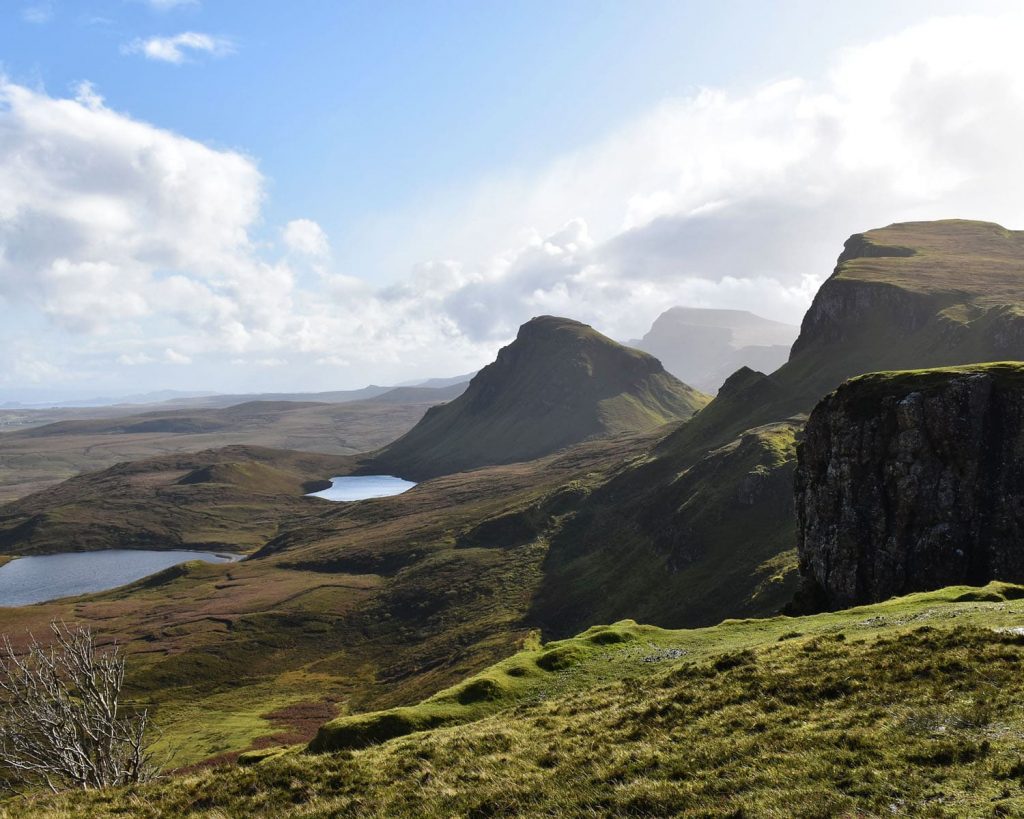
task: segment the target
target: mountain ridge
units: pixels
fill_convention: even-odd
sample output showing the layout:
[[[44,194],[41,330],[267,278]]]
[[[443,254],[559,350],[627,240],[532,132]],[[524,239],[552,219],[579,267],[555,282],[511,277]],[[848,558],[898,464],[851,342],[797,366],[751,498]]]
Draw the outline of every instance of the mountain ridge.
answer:
[[[642,431],[688,417],[707,403],[707,397],[668,374],[656,358],[616,343],[579,321],[542,315],[522,325],[515,341],[500,350],[494,362],[477,373],[464,393],[447,404],[433,407],[411,431],[373,456],[364,470],[384,471],[416,480],[482,466],[530,460],[596,436]]]

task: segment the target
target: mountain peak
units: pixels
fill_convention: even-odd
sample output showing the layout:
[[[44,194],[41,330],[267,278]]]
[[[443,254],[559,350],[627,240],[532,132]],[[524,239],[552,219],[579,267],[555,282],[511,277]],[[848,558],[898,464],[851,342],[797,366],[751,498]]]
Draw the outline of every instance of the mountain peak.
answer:
[[[430,410],[413,430],[378,454],[371,466],[409,477],[422,478],[484,466],[532,459],[596,436],[645,430],[691,416],[708,398],[666,372],[656,357],[614,342],[588,325],[571,319],[541,315],[523,324],[513,342],[500,350],[494,362],[480,371],[460,398]]]

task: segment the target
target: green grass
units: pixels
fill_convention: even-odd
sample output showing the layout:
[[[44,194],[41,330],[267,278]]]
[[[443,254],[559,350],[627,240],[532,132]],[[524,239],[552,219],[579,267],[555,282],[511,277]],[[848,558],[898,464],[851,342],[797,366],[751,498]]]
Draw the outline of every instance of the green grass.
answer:
[[[952,367],[922,368],[911,370],[873,372],[850,379],[834,391],[837,397],[846,397],[845,406],[854,414],[876,412],[879,400],[896,393],[904,395],[910,392],[926,393],[948,388],[951,379],[960,376],[982,375],[991,377],[997,387],[1018,390],[1024,385],[1024,362],[1008,362],[1004,361],[965,365]]]
[[[690,816],[811,817],[840,815],[1009,816],[1024,812],[1024,703],[1021,698],[1024,663],[1024,588],[996,583],[983,588],[956,587],[836,613],[808,617],[729,621],[703,630],[669,631],[627,623],[589,630],[569,640],[527,649],[417,707],[421,716],[444,713],[438,727],[406,734],[368,747],[321,754],[268,751],[246,758],[247,765],[202,772],[138,788],[11,801],[6,805],[12,816],[427,816]],[[557,650],[573,659],[544,671],[538,660]]]

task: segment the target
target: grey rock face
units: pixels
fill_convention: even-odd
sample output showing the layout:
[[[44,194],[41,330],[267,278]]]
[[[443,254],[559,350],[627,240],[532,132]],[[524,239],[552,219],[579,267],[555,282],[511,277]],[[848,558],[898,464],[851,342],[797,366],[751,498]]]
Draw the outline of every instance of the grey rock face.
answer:
[[[871,375],[848,382],[824,399],[811,414],[798,455],[796,478],[798,541],[804,600],[816,599],[820,607],[839,608],[959,583],[981,584],[993,579],[1024,582],[1024,365],[998,364],[959,369]]]

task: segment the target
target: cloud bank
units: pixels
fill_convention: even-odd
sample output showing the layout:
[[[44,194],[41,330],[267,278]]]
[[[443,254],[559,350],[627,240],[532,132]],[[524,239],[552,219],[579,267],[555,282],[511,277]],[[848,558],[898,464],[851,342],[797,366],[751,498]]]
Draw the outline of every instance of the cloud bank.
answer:
[[[167,37],[156,36],[135,39],[121,48],[124,54],[140,54],[151,60],[176,64],[181,64],[188,61],[191,55],[202,53],[216,57],[227,56],[235,52],[234,45],[230,39],[203,33],[190,31]]]
[[[640,335],[660,311],[674,304],[738,307],[796,322],[850,233],[900,220],[951,217],[990,219],[1023,228],[1024,58],[1021,17],[931,20],[886,39],[843,51],[821,78],[793,78],[740,92],[712,88],[665,104],[536,173],[495,175],[468,191],[440,192],[428,212],[393,214],[367,226],[368,238],[410,271],[385,288],[332,265],[329,239],[315,222],[299,217],[277,228],[260,224],[266,182],[254,160],[237,151],[216,149],[115,112],[88,84],[67,100],[0,80],[0,296],[5,313],[19,316],[0,361],[0,383],[79,377],[130,367],[134,385],[144,372],[155,386],[220,386],[227,370],[266,388],[323,388],[464,371],[483,363],[529,316],[552,312],[582,319],[621,339]]]

